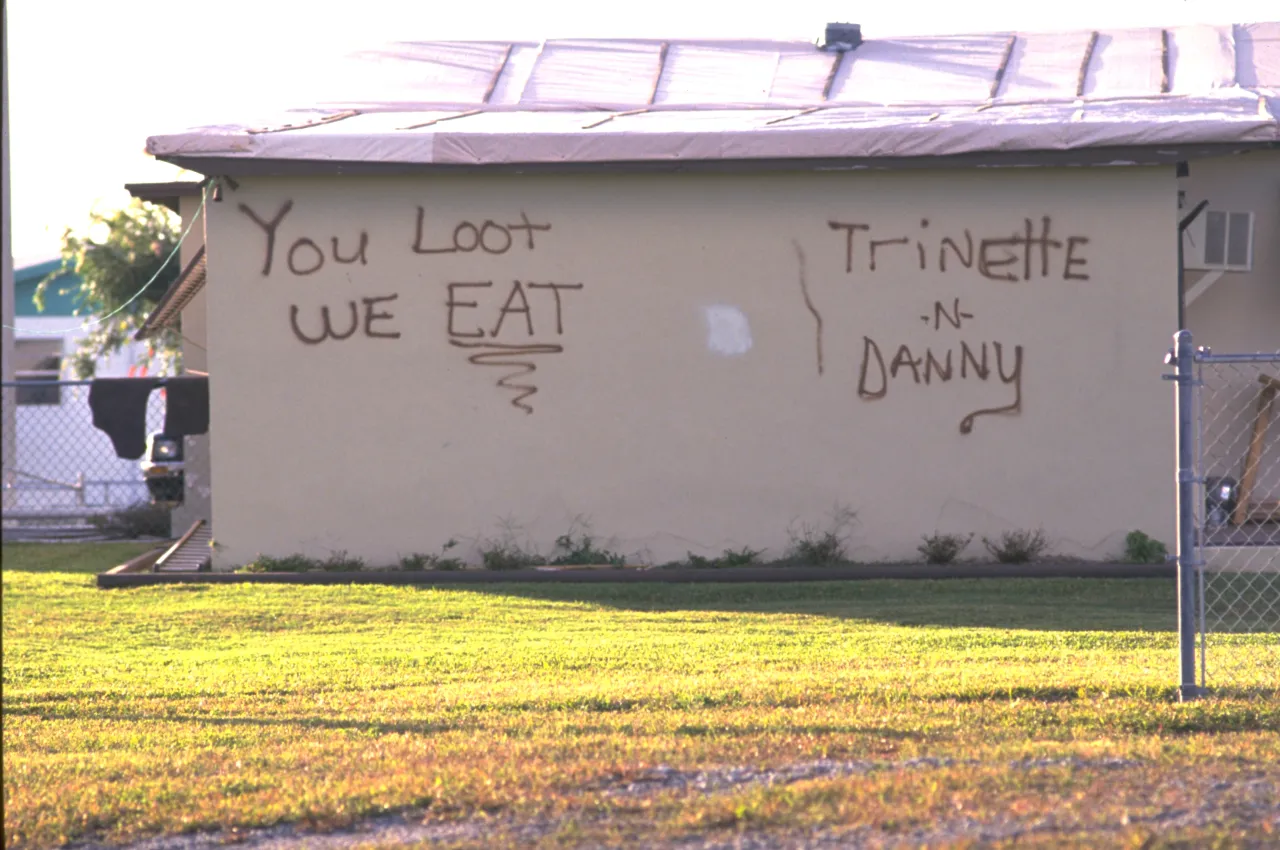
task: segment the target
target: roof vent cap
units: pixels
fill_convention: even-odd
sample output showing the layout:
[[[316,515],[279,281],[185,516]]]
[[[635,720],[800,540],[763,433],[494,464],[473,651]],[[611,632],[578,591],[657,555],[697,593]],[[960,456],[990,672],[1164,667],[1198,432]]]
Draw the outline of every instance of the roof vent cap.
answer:
[[[824,50],[841,52],[852,50],[862,43],[861,25],[857,24],[841,23],[827,23],[825,31]]]

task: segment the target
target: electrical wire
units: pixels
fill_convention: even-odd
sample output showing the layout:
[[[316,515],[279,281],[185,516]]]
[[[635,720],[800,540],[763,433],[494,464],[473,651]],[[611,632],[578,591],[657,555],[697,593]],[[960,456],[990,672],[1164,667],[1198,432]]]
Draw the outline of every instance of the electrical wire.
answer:
[[[203,190],[200,205],[169,255],[156,272],[136,293],[114,310],[100,317],[91,317],[76,327],[57,330],[22,329],[6,324],[4,328],[20,333],[41,336],[60,336],[80,330],[86,330],[96,324],[100,324],[118,314],[140,297],[150,287],[179,252],[195,224],[203,214],[210,191],[210,185],[206,185]]]

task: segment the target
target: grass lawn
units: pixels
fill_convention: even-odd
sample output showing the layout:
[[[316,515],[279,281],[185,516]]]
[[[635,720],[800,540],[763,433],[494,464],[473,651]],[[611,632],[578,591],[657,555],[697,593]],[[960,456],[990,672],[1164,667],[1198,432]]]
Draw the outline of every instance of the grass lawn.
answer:
[[[1257,688],[1185,705],[1175,703],[1174,587],[1163,580],[973,580],[734,585],[501,585],[444,589],[374,586],[181,585],[99,592],[90,575],[145,550],[145,544],[17,544],[3,547],[3,774],[6,847],[49,847],[86,837],[120,842],[156,834],[288,824],[333,831],[364,821],[409,824],[426,844],[582,846],[717,846],[893,846],[1277,846],[1280,842],[1280,706]],[[1280,639],[1256,637],[1262,653],[1280,654]],[[361,842],[390,844],[389,833],[372,832]]]

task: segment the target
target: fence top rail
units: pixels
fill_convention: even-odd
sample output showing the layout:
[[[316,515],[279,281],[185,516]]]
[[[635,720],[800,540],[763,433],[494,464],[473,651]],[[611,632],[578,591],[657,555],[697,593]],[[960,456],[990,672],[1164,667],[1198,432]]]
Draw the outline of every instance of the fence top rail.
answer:
[[[90,386],[95,382],[92,379],[88,380],[32,380],[10,381],[0,381],[0,387],[7,388],[25,388],[47,386]]]
[[[1196,363],[1213,364],[1264,364],[1271,363],[1280,364],[1280,351],[1271,353],[1235,354],[1219,354],[1203,351],[1196,351],[1195,358]]]
[[[24,388],[44,386],[91,386],[99,380],[108,381],[133,380],[142,381],[147,380],[157,382],[156,389],[163,389],[167,381],[177,378],[198,378],[207,377],[200,373],[191,372],[180,376],[161,375],[134,377],[111,377],[79,380],[67,379],[24,379],[9,381],[0,381],[0,387],[7,388]]]

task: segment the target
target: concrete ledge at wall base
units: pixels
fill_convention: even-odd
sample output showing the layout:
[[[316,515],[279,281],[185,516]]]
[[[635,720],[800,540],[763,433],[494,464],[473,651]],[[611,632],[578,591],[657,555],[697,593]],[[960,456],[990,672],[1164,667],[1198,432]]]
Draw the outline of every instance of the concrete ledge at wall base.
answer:
[[[429,571],[375,570],[355,572],[205,573],[174,574],[109,572],[98,575],[98,588],[121,588],[176,583],[237,584],[266,583],[320,585],[365,584],[432,586],[507,583],[718,583],[791,582],[902,579],[1041,578],[1145,578],[1174,579],[1177,568],[1172,564],[1143,565],[1139,564],[1057,561],[1048,563],[931,565],[918,564],[816,567],[646,568],[617,568],[605,566],[597,568],[539,568],[502,571],[472,569],[457,571]]]
[[[103,576],[118,576],[128,574],[150,573],[155,563],[170,547],[170,543],[166,542],[163,546],[149,551],[135,557],[103,573],[98,576],[99,586],[103,586],[102,582]]]
[[[1203,550],[1205,572],[1224,571],[1247,573],[1253,572],[1262,573],[1280,573],[1280,545],[1264,546],[1207,547]]]

